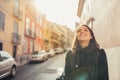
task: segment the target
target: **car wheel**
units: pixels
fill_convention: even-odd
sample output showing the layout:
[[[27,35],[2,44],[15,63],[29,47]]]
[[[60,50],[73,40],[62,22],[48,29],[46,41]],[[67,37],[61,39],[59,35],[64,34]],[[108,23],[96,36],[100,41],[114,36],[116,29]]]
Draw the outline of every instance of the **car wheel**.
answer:
[[[16,67],[14,65],[11,69],[11,72],[10,77],[13,77],[11,78],[15,77],[16,73]]]

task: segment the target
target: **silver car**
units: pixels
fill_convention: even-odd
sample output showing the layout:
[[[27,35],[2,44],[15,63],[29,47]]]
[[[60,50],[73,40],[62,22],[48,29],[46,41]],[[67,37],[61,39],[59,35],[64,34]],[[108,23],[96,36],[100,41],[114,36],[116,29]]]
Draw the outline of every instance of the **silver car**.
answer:
[[[4,51],[0,51],[0,79],[1,79],[7,76],[14,77],[16,74],[16,63],[14,59],[8,52]]]
[[[44,61],[48,59],[48,57],[44,50],[40,50],[42,51],[37,51],[33,52],[30,56],[30,62],[39,62]]]
[[[56,50],[53,49],[49,50],[49,52],[47,52],[49,58],[55,56],[55,51]]]

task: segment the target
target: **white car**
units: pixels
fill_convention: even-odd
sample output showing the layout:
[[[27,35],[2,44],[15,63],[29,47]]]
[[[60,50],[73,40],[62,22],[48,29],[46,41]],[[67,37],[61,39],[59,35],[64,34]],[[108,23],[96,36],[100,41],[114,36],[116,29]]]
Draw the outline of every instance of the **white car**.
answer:
[[[55,52],[54,49],[50,49],[52,50],[49,50],[49,52],[47,52],[49,58],[55,56]]]
[[[45,51],[41,50],[42,51],[37,51],[33,52],[30,56],[30,62],[39,62],[47,60],[48,58],[47,53],[46,55]]]
[[[16,74],[16,61],[15,60],[8,52],[4,51],[0,51],[0,79],[5,78],[3,77],[9,76],[13,78]]]
[[[59,48],[55,48],[55,53],[58,54],[65,52],[64,51],[64,49],[60,47]]]

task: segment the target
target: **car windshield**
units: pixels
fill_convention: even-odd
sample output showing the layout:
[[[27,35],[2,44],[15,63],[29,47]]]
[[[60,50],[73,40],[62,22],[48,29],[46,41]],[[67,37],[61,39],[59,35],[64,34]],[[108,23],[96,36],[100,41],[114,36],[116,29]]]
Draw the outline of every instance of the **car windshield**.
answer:
[[[38,54],[38,51],[35,51],[34,53],[33,51],[33,55]]]
[[[32,55],[36,55],[43,54],[45,52],[43,51],[35,51],[35,53],[34,51]]]
[[[37,53],[39,54],[43,54],[43,52],[41,51],[39,52]]]

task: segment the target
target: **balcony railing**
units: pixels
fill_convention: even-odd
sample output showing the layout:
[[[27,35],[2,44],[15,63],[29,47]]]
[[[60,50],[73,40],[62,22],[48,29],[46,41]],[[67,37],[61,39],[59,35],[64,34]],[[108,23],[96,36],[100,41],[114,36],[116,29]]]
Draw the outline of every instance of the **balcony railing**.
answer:
[[[21,40],[21,36],[18,34],[13,32],[12,35],[12,43],[15,44],[20,44]]]
[[[31,32],[33,31],[29,29],[26,29],[26,36],[30,37],[31,38],[36,38],[36,33],[35,32]]]
[[[32,32],[29,28],[29,36],[31,37],[32,36]]]
[[[34,32],[32,32],[32,38],[36,38],[36,33]]]
[[[34,39],[35,37],[36,39],[36,33],[31,31],[31,36],[30,37]]]
[[[26,36],[31,37],[32,33],[32,31],[31,30],[26,28]]]
[[[51,40],[52,39],[58,40],[58,38],[54,36],[51,36]]]
[[[18,18],[20,21],[22,18],[22,13],[18,7],[14,6],[14,16]]]

